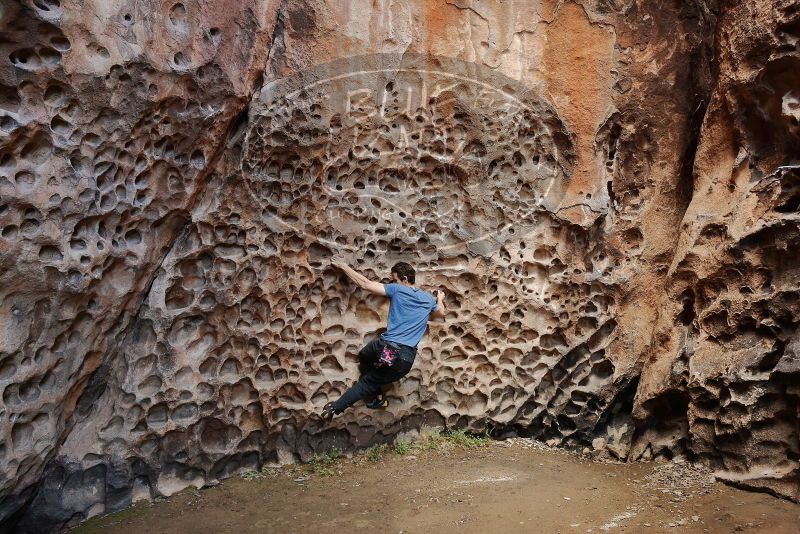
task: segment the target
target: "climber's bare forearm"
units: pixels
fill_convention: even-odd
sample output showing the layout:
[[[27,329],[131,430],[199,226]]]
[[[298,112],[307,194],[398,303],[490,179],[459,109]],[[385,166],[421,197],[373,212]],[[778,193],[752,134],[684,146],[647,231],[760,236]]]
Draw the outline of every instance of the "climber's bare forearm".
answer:
[[[442,291],[436,291],[436,295],[437,303],[436,308],[431,314],[431,318],[436,319],[440,319],[444,320],[447,311],[444,304],[444,295]]]
[[[341,270],[353,281],[359,286],[363,286],[368,280],[362,275],[350,267],[346,265],[340,267],[340,271]]]
[[[340,269],[354,282],[360,287],[372,293],[385,296],[385,292],[383,284],[370,280],[366,277],[353,269],[341,260],[337,258],[332,261],[332,265]]]

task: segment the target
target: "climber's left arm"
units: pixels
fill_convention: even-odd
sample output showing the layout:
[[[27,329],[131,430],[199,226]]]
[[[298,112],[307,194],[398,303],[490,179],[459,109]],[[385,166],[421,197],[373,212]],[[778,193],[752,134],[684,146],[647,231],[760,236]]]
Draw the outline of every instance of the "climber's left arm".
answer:
[[[444,319],[446,312],[444,304],[444,292],[440,290],[436,290],[434,293],[436,298],[436,306],[430,316],[431,319],[439,318]]]

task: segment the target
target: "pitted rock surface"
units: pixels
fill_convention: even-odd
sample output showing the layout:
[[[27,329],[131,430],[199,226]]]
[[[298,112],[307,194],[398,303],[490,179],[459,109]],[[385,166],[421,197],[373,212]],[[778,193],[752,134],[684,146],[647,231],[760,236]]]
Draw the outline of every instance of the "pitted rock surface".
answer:
[[[597,445],[621,460],[685,454],[708,463],[721,478],[799,500],[797,223],[800,144],[799,12],[790,1],[758,1],[739,6],[698,1],[667,7],[644,1],[563,3],[399,2],[358,5],[324,0],[183,2],[30,0],[0,6],[0,430],[0,518],[13,529],[55,529],[192,485],[199,487],[265,463],[303,460],[330,447],[366,446],[427,424],[533,436],[558,445]],[[411,374],[388,392],[392,407],[383,413],[356,408],[325,426],[315,414],[357,378],[356,351],[381,331],[387,302],[357,290],[327,264],[335,252],[373,279],[385,279],[393,262],[403,259],[418,267],[420,286],[445,290],[448,318],[431,325]]]

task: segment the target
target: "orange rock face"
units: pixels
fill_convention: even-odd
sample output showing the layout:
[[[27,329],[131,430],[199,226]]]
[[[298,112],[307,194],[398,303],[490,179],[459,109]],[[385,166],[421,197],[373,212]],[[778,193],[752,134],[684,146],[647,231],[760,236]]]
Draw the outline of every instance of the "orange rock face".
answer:
[[[710,463],[721,478],[800,500],[797,369],[800,100],[800,13],[790,1],[761,1],[732,6],[710,3],[479,1],[466,0],[369,2],[17,0],[0,5],[0,432],[0,522],[24,532],[54,529],[191,485],[201,486],[264,464],[304,460],[326,448],[365,446],[429,425],[525,434],[571,446],[604,443],[599,453],[632,460],[680,455]],[[429,329],[412,372],[388,392],[392,407],[380,413],[357,407],[325,425],[316,414],[357,378],[356,351],[383,328],[387,302],[354,289],[327,262],[337,252],[373,279],[385,279],[395,260],[415,264],[421,286],[445,290],[449,316]]]

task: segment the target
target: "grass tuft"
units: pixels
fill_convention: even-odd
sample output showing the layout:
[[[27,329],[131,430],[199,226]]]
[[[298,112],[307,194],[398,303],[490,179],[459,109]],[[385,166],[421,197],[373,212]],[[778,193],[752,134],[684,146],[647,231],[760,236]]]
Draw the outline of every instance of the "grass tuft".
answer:
[[[263,478],[263,476],[260,472],[256,471],[247,471],[241,475],[242,478],[249,481],[256,480],[262,478]]]
[[[491,440],[487,433],[481,434],[480,435],[470,434],[462,430],[455,430],[444,435],[445,439],[455,445],[465,448],[478,448],[488,446]]]
[[[442,450],[446,448],[447,444],[440,430],[435,428],[423,430],[420,434],[419,439],[414,444],[415,448],[422,450]]]
[[[487,433],[478,435],[469,433],[463,430],[458,430],[441,432],[437,429],[429,429],[421,433],[420,437],[413,445],[416,449],[425,450],[444,451],[452,449],[456,447],[467,448],[476,448],[488,446],[491,440]]]
[[[335,447],[320,455],[314,455],[309,461],[306,466],[309,472],[323,476],[333,476],[335,473],[334,468],[336,464],[342,457],[342,451]]]
[[[379,461],[390,452],[393,450],[386,444],[378,444],[371,447],[365,451],[365,455],[368,460],[375,462]]]
[[[395,441],[393,449],[396,454],[401,455],[406,455],[413,451],[414,446],[411,441],[402,439]]]
[[[353,459],[353,463],[360,463],[364,461],[378,462],[384,459],[388,454],[409,455],[418,451],[447,451],[456,448],[467,448],[471,449],[488,446],[492,439],[486,434],[475,435],[462,430],[447,431],[443,432],[435,429],[423,429],[418,439],[412,441],[405,439],[399,439],[393,444],[377,444],[362,451]],[[308,474],[316,474],[322,476],[333,476],[338,472],[335,468],[337,464],[342,458],[342,451],[336,447],[327,452],[313,456],[301,469]],[[245,473],[244,478],[258,478],[263,475]]]

